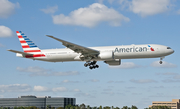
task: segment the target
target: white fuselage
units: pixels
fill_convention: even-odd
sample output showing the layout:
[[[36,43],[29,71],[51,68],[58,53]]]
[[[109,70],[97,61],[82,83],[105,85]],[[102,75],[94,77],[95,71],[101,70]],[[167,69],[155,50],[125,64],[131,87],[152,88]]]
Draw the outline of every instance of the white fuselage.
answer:
[[[171,54],[175,51],[169,47],[161,45],[153,44],[147,44],[145,45],[132,45],[116,46],[112,46],[94,47],[88,47],[90,48],[99,51],[100,53],[98,57],[98,58],[92,60],[97,61],[102,61],[120,59],[128,59],[145,58],[152,58],[163,57]],[[29,59],[31,59],[44,61],[53,62],[57,62],[74,61],[88,61],[80,59],[81,53],[77,53],[72,50],[68,48],[64,48],[62,49],[49,49],[41,50],[41,52],[46,56],[44,57],[34,57]],[[22,55],[17,53],[17,56],[23,57]],[[112,57],[110,56],[112,53]]]

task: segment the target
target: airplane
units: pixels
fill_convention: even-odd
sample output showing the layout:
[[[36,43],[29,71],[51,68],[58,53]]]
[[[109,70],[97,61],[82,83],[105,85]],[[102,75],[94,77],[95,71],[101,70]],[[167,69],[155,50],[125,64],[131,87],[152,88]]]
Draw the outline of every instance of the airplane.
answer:
[[[16,31],[18,37],[24,52],[10,49],[7,51],[10,51],[16,53],[16,56],[30,59],[43,61],[52,62],[58,62],[79,61],[83,61],[85,62],[84,66],[90,68],[88,69],[92,69],[99,68],[99,65],[96,65],[97,61],[103,61],[107,64],[111,66],[120,65],[122,59],[128,59],[149,58],[160,58],[160,62],[158,63],[162,64],[162,60],[164,57],[174,53],[174,50],[167,46],[155,44],[149,44],[137,45],[131,44],[133,45],[113,46],[92,47],[86,47],[69,42],[55,37],[50,35],[45,35],[56,40],[62,43],[66,48],[56,49],[46,49],[42,50],[37,47],[22,31]]]

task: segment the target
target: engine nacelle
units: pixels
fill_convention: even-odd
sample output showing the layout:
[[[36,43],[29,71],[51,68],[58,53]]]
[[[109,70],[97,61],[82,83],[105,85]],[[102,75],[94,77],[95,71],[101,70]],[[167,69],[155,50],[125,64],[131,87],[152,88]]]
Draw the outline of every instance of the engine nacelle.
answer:
[[[101,60],[114,60],[114,53],[111,51],[107,51],[105,52],[100,52],[99,57]]]
[[[111,66],[120,65],[121,64],[121,60],[119,59],[114,59],[116,60],[108,61],[104,61],[105,63],[110,65]]]

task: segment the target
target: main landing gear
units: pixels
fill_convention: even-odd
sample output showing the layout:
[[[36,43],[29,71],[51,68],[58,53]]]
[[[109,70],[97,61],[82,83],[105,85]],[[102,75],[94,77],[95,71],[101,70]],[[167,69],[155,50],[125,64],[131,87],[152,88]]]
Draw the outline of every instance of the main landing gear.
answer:
[[[89,66],[89,69],[92,69],[99,68],[99,65],[96,64],[97,61],[92,61],[94,62],[87,62],[83,65],[86,67]]]

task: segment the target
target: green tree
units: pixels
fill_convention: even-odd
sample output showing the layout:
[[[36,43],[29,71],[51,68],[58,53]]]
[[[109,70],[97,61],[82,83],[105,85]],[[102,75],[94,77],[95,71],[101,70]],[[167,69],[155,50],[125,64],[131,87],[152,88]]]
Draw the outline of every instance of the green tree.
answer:
[[[93,107],[92,109],[97,109],[97,107]]]
[[[90,109],[91,108],[90,105],[87,105],[87,109]]]
[[[65,109],[70,109],[71,106],[72,108],[72,105],[70,104],[66,106]]]
[[[115,107],[117,108],[113,108],[116,109],[121,109],[119,107]]]
[[[51,106],[50,105],[46,105],[46,109],[51,109]]]
[[[131,109],[131,108],[127,106],[123,106],[123,108],[121,109]]]
[[[100,106],[99,109],[102,109],[102,106]]]
[[[80,108],[81,109],[86,109],[86,105],[84,103],[79,106]]]
[[[65,109],[62,107],[57,107],[59,108],[55,108],[58,109]]]
[[[132,105],[131,109],[139,109],[137,107]]]
[[[70,109],[74,109],[74,106],[71,106]]]

